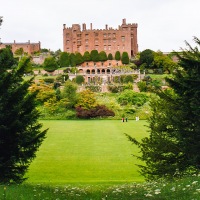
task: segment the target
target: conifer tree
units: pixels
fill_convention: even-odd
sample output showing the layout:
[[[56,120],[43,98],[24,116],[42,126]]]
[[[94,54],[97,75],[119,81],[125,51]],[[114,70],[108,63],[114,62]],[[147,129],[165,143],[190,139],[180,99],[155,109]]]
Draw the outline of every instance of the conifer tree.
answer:
[[[180,53],[176,53],[176,55],[179,59],[179,67],[174,72],[172,78],[167,78],[166,80],[171,88],[164,91],[157,91],[158,97],[151,102],[152,114],[149,120],[149,127],[150,133],[149,137],[146,137],[140,142],[128,136],[131,141],[139,147],[141,151],[141,156],[135,156],[144,161],[145,165],[140,165],[141,173],[148,179],[153,179],[163,177],[167,177],[171,178],[177,175],[181,176],[185,173],[199,171],[200,167],[200,154],[198,153],[200,150],[200,75],[200,53],[198,47],[193,48],[186,42],[189,49],[184,50]],[[194,36],[194,40],[199,47],[200,45],[200,40]]]
[[[25,180],[24,176],[31,162],[34,158],[36,156],[36,152],[44,139],[47,130],[40,131],[42,125],[38,121],[39,114],[36,108],[35,97],[36,99],[36,92],[29,92],[29,88],[32,82],[32,79],[25,82],[22,78],[26,67],[30,61],[30,58],[26,58],[26,59],[19,63],[18,67],[9,72],[3,65],[3,62],[1,62],[0,69],[1,69],[0,78],[0,183],[19,183]],[[0,61],[1,59],[1,52],[0,54]]]
[[[120,52],[118,50],[115,54],[115,60],[118,60],[118,62],[121,58]]]
[[[129,57],[127,52],[123,52],[122,54],[122,58],[121,59],[123,64],[128,64],[129,62]]]
[[[91,61],[91,57],[89,52],[87,51],[86,51],[83,56],[84,61]]]
[[[95,62],[98,62],[99,60],[99,55],[97,50],[92,50],[90,56],[91,54],[91,60]]]

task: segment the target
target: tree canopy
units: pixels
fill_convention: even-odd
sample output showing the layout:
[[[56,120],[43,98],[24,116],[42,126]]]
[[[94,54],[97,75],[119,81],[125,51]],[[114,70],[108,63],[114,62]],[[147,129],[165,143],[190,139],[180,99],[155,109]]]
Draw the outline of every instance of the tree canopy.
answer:
[[[200,155],[197,153],[200,149],[200,86],[200,53],[198,47],[193,48],[186,42],[188,49],[183,50],[181,54],[177,52],[175,53],[179,60],[179,67],[173,72],[173,76],[170,78],[166,78],[170,88],[164,91],[157,91],[157,97],[151,102],[152,114],[149,120],[149,127],[150,133],[149,137],[146,137],[140,142],[128,136],[131,141],[139,147],[141,151],[141,155],[136,157],[145,162],[145,165],[140,165],[141,172],[147,179],[164,178],[168,177],[172,178],[178,175],[180,176],[186,173],[193,173],[199,170],[200,166]],[[200,40],[194,36],[194,40],[199,47],[200,45]]]
[[[48,57],[46,58],[45,59],[45,60],[43,64],[43,66],[44,70],[48,72],[52,72],[56,70],[58,67],[58,65],[56,59],[53,57]]]
[[[31,162],[36,155],[38,149],[44,139],[47,130],[42,131],[40,130],[42,126],[38,121],[39,114],[36,108],[36,104],[35,100],[37,92],[29,92],[29,88],[33,80],[23,81],[23,76],[26,67],[30,61],[30,58],[25,58],[22,63],[21,61],[17,67],[11,71],[1,68],[0,79],[0,147],[0,183],[19,183],[25,180],[24,176]],[[4,58],[4,49],[0,53],[0,61],[2,55]],[[6,59],[6,66],[9,62]],[[1,67],[3,64],[1,62]]]

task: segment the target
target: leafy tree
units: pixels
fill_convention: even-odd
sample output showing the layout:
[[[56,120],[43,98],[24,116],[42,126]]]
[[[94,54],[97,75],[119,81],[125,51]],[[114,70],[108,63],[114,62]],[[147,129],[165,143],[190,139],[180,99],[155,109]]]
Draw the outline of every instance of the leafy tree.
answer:
[[[141,106],[148,100],[148,96],[144,93],[138,93],[131,90],[126,90],[124,91],[119,95],[117,99],[118,103],[120,103],[122,105],[128,105],[126,104]]]
[[[42,53],[48,53],[50,51],[48,49],[44,48],[43,48],[39,51]]]
[[[177,63],[176,63],[169,57],[160,52],[156,53],[155,52],[154,57],[153,66],[156,68],[161,69],[166,72],[170,74],[171,73],[177,68]]]
[[[21,56],[25,53],[24,52],[23,48],[20,48],[15,51],[15,55],[20,56]]]
[[[108,55],[108,60],[113,60],[113,56],[110,52]]]
[[[74,53],[71,53],[70,56],[70,65],[71,67],[75,67],[76,65],[76,57]]]
[[[83,56],[84,61],[91,61],[91,56],[89,52],[87,51],[86,51]]]
[[[130,83],[128,82],[133,83],[134,80],[132,75],[127,75],[126,77],[125,75],[124,82],[125,83]]]
[[[145,64],[146,66],[146,68],[152,68],[153,64],[152,66],[154,59],[154,51],[150,50],[151,49],[147,49],[143,51],[140,53],[140,62],[141,64]]]
[[[75,54],[76,65],[79,65],[83,63],[84,61],[83,57],[79,52]]]
[[[108,60],[107,56],[105,51],[101,51],[99,54],[99,61],[104,61]]]
[[[44,70],[48,72],[52,72],[56,70],[58,67],[58,65],[56,59],[53,57],[47,57],[49,58],[45,58],[43,65]]]
[[[0,183],[19,183],[25,180],[24,176],[31,162],[34,158],[39,147],[44,139],[47,130],[42,131],[40,130],[42,126],[38,121],[39,114],[36,108],[35,98],[37,93],[30,93],[28,90],[32,83],[32,79],[27,81],[23,81],[23,76],[26,67],[31,59],[27,58],[18,64],[18,68],[13,70],[9,72],[5,69],[1,71],[0,76],[0,145]],[[4,51],[1,51],[0,56],[1,58],[1,53]]]
[[[129,62],[129,57],[127,52],[123,52],[122,54],[122,58],[121,59],[123,64],[128,64]]]
[[[88,109],[88,110],[95,107],[97,104],[94,93],[92,91],[88,90],[83,90],[85,91],[81,91],[79,94],[78,103],[77,101],[76,107],[80,107],[84,109]]]
[[[84,83],[85,80],[83,76],[81,75],[77,75],[75,79],[75,82],[80,85],[80,84]]]
[[[115,54],[115,60],[119,60],[117,61],[121,60],[121,56],[119,51],[118,50]]]
[[[32,92],[36,92],[38,91],[36,98],[36,100],[37,104],[41,104],[42,105],[47,101],[55,96],[55,92],[53,88],[53,84],[46,84],[45,85],[44,80],[42,80],[38,83],[33,83],[29,89]]]
[[[30,62],[26,62],[24,61],[28,58],[26,57],[22,57],[20,61],[19,60],[19,64],[23,63],[27,63],[26,64],[24,71],[26,73],[31,73],[33,70],[32,63]]]
[[[69,80],[68,79],[65,83],[64,88],[61,94],[61,96],[64,100],[68,102],[68,108],[74,108],[75,104],[76,104],[78,99],[76,91],[77,91],[77,85]]]
[[[13,54],[10,48],[8,47],[6,48],[0,49],[0,72],[5,70],[6,69],[10,69],[16,64],[17,64],[16,60],[14,59]]]
[[[62,52],[60,55],[59,60],[60,67],[69,67],[70,63],[69,53],[65,52]]]
[[[140,165],[141,173],[148,179],[153,179],[163,177],[167,177],[172,178],[177,175],[181,176],[185,173],[199,171],[200,165],[200,155],[197,153],[200,149],[200,86],[199,88],[200,81],[200,53],[197,47],[193,48],[187,43],[186,43],[189,49],[183,50],[182,54],[176,53],[176,54],[179,59],[179,67],[173,73],[173,77],[166,79],[171,89],[157,92],[158,96],[156,99],[151,102],[152,114],[149,120],[150,137],[144,137],[140,143],[138,141],[128,136],[130,140],[140,148],[142,155],[138,156],[139,159],[145,162],[145,165]],[[195,37],[194,40],[199,47],[200,44],[200,40]]]
[[[91,60],[94,62],[98,62],[99,60],[99,55],[97,50],[92,50],[90,56],[91,54]]]

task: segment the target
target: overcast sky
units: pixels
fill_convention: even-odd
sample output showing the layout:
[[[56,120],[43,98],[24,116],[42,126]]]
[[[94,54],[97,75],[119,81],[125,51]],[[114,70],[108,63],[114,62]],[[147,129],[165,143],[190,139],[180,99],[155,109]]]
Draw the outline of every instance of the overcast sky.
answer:
[[[62,39],[63,24],[69,27],[73,24],[79,24],[86,23],[88,29],[90,27],[90,23],[92,23],[94,29],[104,29],[107,23],[109,27],[117,28],[122,24],[122,19],[125,18],[127,23],[138,23],[138,39],[139,51],[150,49],[157,51],[168,52],[174,50],[178,51],[181,47],[185,48],[185,40],[192,44],[193,36],[200,37],[200,0],[71,0],[7,0],[0,3],[0,16],[3,16],[4,21],[0,30],[0,38],[3,43],[16,41],[17,42],[28,42],[29,39],[32,42],[41,42],[41,47],[50,49],[55,51],[59,49],[63,50]]]

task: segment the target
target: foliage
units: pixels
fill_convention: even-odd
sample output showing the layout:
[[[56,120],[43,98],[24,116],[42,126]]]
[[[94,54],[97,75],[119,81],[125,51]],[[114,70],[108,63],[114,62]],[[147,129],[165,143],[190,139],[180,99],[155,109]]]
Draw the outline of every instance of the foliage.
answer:
[[[84,61],[83,57],[78,51],[75,55],[75,59],[76,65],[79,65],[83,63]]]
[[[164,56],[162,52],[157,52],[159,53],[155,53],[154,57],[153,66],[158,69],[163,69],[161,70],[170,74],[179,66],[176,65],[178,64],[173,61],[172,60],[171,58],[165,55]]]
[[[62,83],[63,83],[69,79],[69,75],[67,74],[59,74],[56,78],[56,80]]]
[[[123,52],[122,55],[122,56],[121,60],[123,64],[129,64],[129,57],[127,52]]]
[[[85,80],[83,76],[81,75],[77,75],[75,79],[75,82],[80,85],[80,84],[84,83]]]
[[[89,109],[84,109],[81,107],[80,106],[76,107],[76,110],[77,114],[76,114],[78,118],[89,119],[89,118],[102,117],[115,116],[114,112],[110,110],[104,105],[99,105],[95,106],[95,107],[88,110]]]
[[[11,69],[16,63],[17,65],[15,58],[14,60],[13,54],[10,48],[7,47],[7,48],[0,49],[0,72],[4,71],[6,69]]]
[[[75,67],[76,65],[76,57],[74,53],[71,53],[70,56],[70,65],[71,67]]]
[[[83,56],[84,61],[91,61],[91,56],[89,52],[87,51],[86,51]]]
[[[27,74],[27,73],[31,73],[33,70],[33,68],[31,62],[28,62],[25,67],[24,73]],[[23,56],[19,62],[19,64],[24,63],[26,62],[24,61],[28,58],[24,56],[24,58]]]
[[[112,53],[109,53],[108,56],[108,60],[113,60],[113,56]]]
[[[55,79],[54,81],[54,78],[45,78],[43,79],[45,83],[54,83]]]
[[[92,50],[90,56],[91,54],[91,60],[94,62],[98,62],[99,60],[99,55],[97,50]]]
[[[23,48],[20,48],[18,49],[13,53],[18,56],[22,56],[24,53],[24,52]]]
[[[62,98],[64,99],[63,101],[69,102],[66,104],[68,108],[74,108],[75,104],[76,104],[78,99],[76,91],[77,91],[77,84],[74,83],[69,80],[68,79],[65,83],[63,90],[61,94]]]
[[[81,107],[83,109],[88,109],[88,110],[95,107],[97,105],[94,93],[90,90],[83,90],[85,91],[81,91],[79,94],[78,103],[77,101],[76,107]]]
[[[121,58],[120,52],[118,50],[115,54],[115,60],[118,60],[118,62]]]
[[[144,64],[146,65],[146,68],[150,68],[153,67],[154,55],[154,51],[150,50],[151,49],[147,49],[143,51],[140,53],[140,61],[141,65]]]
[[[58,67],[58,65],[56,59],[53,57],[48,57],[46,58],[45,59],[43,65],[44,70],[48,72],[52,72],[56,70]]]
[[[35,157],[38,149],[44,139],[47,130],[40,131],[42,125],[38,122],[39,114],[36,108],[35,100],[36,96],[36,92],[32,93],[29,92],[28,89],[31,85],[32,79],[27,81],[23,81],[23,76],[26,67],[31,59],[27,58],[18,64],[18,68],[8,73],[6,69],[1,71],[0,76],[0,144],[0,183],[19,183],[25,180],[24,176],[31,162]]]
[[[104,61],[108,60],[108,58],[105,51],[101,51],[99,54],[99,61]]]
[[[35,92],[38,91],[36,98],[37,104],[42,104],[50,99],[55,96],[55,92],[53,88],[53,85],[49,84],[44,84],[44,80],[41,80],[40,82],[36,84],[37,83],[33,83],[29,89],[31,92]]]
[[[60,55],[59,60],[60,67],[69,67],[70,63],[69,53],[65,52],[62,52]]]
[[[131,90],[127,90],[123,91],[118,97],[117,100],[121,105],[125,105],[129,104],[138,106],[142,106],[146,101],[147,103],[148,97],[145,93],[138,93]]]
[[[93,92],[101,92],[102,90],[101,86],[97,85],[87,85],[85,88]]]
[[[199,171],[200,161],[200,155],[196,153],[200,150],[200,104],[199,100],[200,96],[200,53],[197,47],[193,48],[187,43],[186,43],[189,49],[183,50],[182,54],[176,53],[176,54],[179,59],[179,68],[173,73],[173,77],[169,78],[165,78],[171,88],[164,91],[158,91],[157,93],[158,97],[151,102],[152,111],[152,115],[149,120],[150,136],[143,138],[141,142],[139,142],[133,138],[129,137],[130,140],[140,148],[142,155],[137,157],[146,163],[140,166],[141,172],[147,179],[153,179],[163,177],[173,178],[175,175],[181,176],[186,173],[190,173],[194,171]],[[198,46],[200,44],[200,40],[195,37],[194,40]]]
[[[128,82],[133,83],[134,80],[132,75],[126,75],[123,82],[126,83],[130,83]]]

